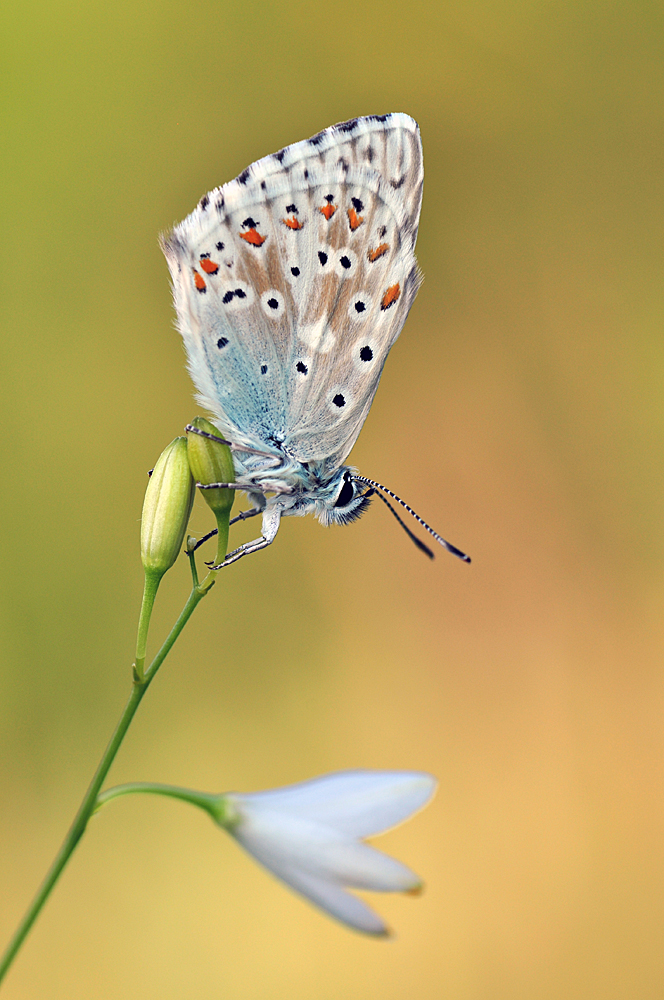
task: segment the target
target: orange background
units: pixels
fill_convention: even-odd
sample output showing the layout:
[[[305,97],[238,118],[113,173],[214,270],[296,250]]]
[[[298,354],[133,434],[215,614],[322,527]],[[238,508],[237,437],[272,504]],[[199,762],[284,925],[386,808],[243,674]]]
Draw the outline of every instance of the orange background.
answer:
[[[439,777],[439,795],[422,815],[376,842],[425,877],[424,897],[370,896],[398,934],[391,943],[362,938],[320,915],[265,874],[201,813],[167,800],[136,797],[115,803],[94,821],[6,981],[6,1000],[94,998],[288,1000],[526,1000],[658,998],[663,995],[662,707],[663,393],[662,306],[662,7],[645,3],[335,3],[38,2],[4,7],[3,308],[3,663],[0,675],[0,932],[7,939],[64,835],[127,695],[142,579],[137,537],[146,470],[196,411],[173,322],[166,268],[155,237],[255,159],[343,118],[404,110],[420,122],[425,152],[425,193],[417,253],[426,278],[351,459],[363,472],[387,484],[475,560],[469,568],[441,552],[433,565],[420,555],[378,503],[353,527],[324,530],[312,519],[285,521],[274,547],[230,569],[189,625],[143,704],[110,780],[154,780],[214,790],[264,788],[347,767],[424,768]],[[166,578],[154,618],[153,645],[177,614],[189,587],[182,561]],[[200,535],[212,520],[198,499],[191,528]],[[235,538],[254,537],[251,522]]]

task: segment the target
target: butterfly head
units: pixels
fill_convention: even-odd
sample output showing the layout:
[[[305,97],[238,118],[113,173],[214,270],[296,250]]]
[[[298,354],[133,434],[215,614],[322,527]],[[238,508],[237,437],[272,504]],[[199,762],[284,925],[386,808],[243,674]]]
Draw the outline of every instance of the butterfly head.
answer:
[[[356,481],[354,477],[355,470],[345,467],[340,467],[332,479],[322,488],[316,491],[315,512],[320,522],[325,525],[338,524],[343,525],[348,524],[359,518],[366,509],[371,501],[372,490],[367,490],[365,485]]]

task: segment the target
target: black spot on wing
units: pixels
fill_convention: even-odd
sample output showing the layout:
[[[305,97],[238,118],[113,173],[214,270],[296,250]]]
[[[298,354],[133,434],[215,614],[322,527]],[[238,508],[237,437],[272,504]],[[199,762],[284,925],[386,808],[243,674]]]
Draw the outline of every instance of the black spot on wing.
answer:
[[[345,404],[345,400],[344,396],[340,393],[339,393],[334,396],[332,401],[338,408],[342,408]]]
[[[223,349],[227,345],[229,341],[226,337],[220,337],[217,342],[217,346],[219,349]]]
[[[251,168],[247,167],[236,179],[238,183],[242,185],[246,185],[249,179],[251,172]]]
[[[209,197],[210,196],[206,195],[200,200],[199,206],[200,205],[201,210],[206,211],[208,207],[209,203]]]

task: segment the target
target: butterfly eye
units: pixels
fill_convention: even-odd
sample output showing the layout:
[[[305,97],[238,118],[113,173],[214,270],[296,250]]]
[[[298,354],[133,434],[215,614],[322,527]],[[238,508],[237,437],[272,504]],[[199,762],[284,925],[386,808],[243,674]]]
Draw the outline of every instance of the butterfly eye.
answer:
[[[355,494],[355,487],[348,472],[345,472],[343,479],[343,485],[341,490],[334,505],[335,508],[344,507],[348,505],[354,498]]]

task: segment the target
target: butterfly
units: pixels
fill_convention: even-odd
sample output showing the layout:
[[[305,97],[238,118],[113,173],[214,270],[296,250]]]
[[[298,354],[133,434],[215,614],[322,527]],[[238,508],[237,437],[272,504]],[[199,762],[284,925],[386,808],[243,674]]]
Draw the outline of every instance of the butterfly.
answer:
[[[225,566],[274,542],[282,517],[314,513],[323,524],[347,524],[361,515],[375,494],[387,504],[413,540],[433,558],[433,553],[408,529],[383,494],[387,494],[408,510],[440,544],[466,561],[470,559],[436,533],[395,494],[344,464],[368,414],[389,351],[398,337],[422,280],[414,253],[424,184],[422,151],[418,123],[403,113],[356,118],[333,126],[251,164],[238,177],[204,196],[193,213],[160,240],[171,274],[178,329],[182,335],[198,401],[208,408],[232,452],[237,482],[228,486],[245,491],[253,506],[244,516],[262,513],[262,536],[227,554]]]

